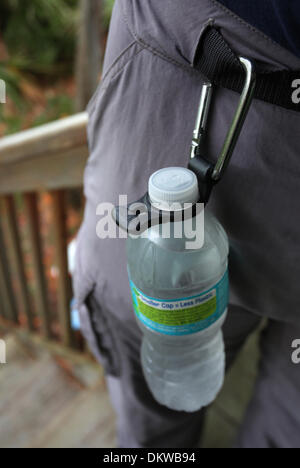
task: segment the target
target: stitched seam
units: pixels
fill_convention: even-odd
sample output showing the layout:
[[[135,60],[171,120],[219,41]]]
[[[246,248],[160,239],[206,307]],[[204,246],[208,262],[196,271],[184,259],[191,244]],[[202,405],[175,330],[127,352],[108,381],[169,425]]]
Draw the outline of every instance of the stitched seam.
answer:
[[[148,49],[156,55],[160,56],[160,57],[190,73],[194,74],[195,69],[187,67],[182,64],[166,54],[166,53],[155,48],[148,44],[141,38],[137,35],[136,31],[131,28],[129,23],[127,14],[125,10],[125,5],[121,3],[122,7],[123,18],[125,22],[130,33],[140,45]],[[248,23],[240,17],[220,3],[216,0],[210,0],[211,3],[217,8],[224,11],[225,13],[233,18],[248,29],[253,33],[259,36],[274,46],[279,50],[282,51],[282,47],[268,36]],[[196,71],[197,73],[201,75],[200,71]]]
[[[145,49],[141,48],[133,55],[127,60],[126,61],[123,65],[119,67],[111,77],[109,77],[109,81],[105,87],[103,86],[101,87],[101,91],[104,92],[105,92],[114,78],[130,63],[138,54],[144,50]],[[102,84],[104,84],[103,82]]]
[[[89,117],[91,118],[94,113],[95,109],[96,99],[99,95],[101,93],[105,93],[111,82],[116,76],[116,75],[124,69],[128,63],[129,63],[143,50],[145,49],[141,48],[132,55],[116,70],[112,76],[109,76],[109,73],[106,73],[104,78],[102,78],[99,84],[97,89],[94,94],[92,100],[89,105]],[[124,54],[123,52],[120,57],[119,55],[119,60],[115,60],[114,62],[114,66],[116,66]],[[128,46],[126,50],[128,53],[128,50],[134,46],[138,42],[134,42],[129,47]],[[114,67],[112,65],[110,68],[110,72],[112,71]]]
[[[150,45],[144,41],[144,40],[137,36],[136,39],[137,41],[143,48],[148,50],[155,55],[158,56],[163,59],[179,68],[180,68],[185,71],[192,75],[199,75],[200,73],[199,71],[194,69],[194,68],[186,66],[182,64],[166,54],[166,53]]]
[[[103,76],[102,81],[102,82],[105,81],[105,80],[107,76],[110,72],[117,64],[117,63],[122,57],[124,55],[135,45],[136,41],[133,41],[130,45],[123,50],[113,62],[109,67]]]
[[[236,20],[244,26],[246,26],[249,30],[257,35],[261,36],[261,37],[269,42],[275,46],[282,51],[282,47],[276,42],[273,39],[266,35],[264,33],[245,21],[240,17],[225,6],[221,4],[216,0],[211,0],[209,1],[215,5],[218,9],[223,10],[226,14],[230,16]]]
[[[129,31],[135,40],[128,48],[132,47],[135,43],[139,44],[142,48],[133,55],[113,76],[104,90],[105,92],[111,81],[127,64],[131,60],[143,50],[148,50],[154,55],[159,57],[164,60],[187,72],[193,76],[199,76],[203,79],[205,78],[201,72],[192,67],[188,67],[177,61],[164,52],[152,46],[142,39],[130,26],[127,14],[125,10],[125,2],[121,3],[122,7],[123,19],[126,24]],[[227,14],[232,17],[240,23],[245,26],[252,32],[259,35],[263,38],[268,41],[274,45],[281,50],[281,46],[275,42],[270,38],[260,31],[253,27],[233,12],[215,0],[210,0],[216,7],[222,10]],[[271,103],[266,103],[265,101],[257,100],[263,102],[270,105],[274,105],[277,107],[281,107]],[[288,111],[295,113],[292,109],[284,109]],[[207,23],[208,23],[212,20],[210,19]]]
[[[124,3],[123,5],[123,15],[124,21],[125,21],[130,32],[135,39],[137,43],[139,43],[144,49],[148,49],[150,51],[155,55],[156,55],[178,67],[186,71],[190,74],[195,75],[201,75],[201,73],[191,67],[186,66],[171,57],[163,51],[156,48],[147,43],[145,40],[138,36],[138,35],[135,30],[133,30],[130,26],[127,14],[124,8]]]

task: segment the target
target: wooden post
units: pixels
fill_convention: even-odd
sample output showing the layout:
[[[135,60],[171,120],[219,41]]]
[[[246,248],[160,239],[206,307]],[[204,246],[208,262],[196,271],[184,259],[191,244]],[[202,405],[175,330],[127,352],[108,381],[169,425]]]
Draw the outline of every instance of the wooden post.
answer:
[[[0,294],[1,310],[1,314],[4,318],[9,320],[16,321],[14,318],[14,309],[11,302],[11,297],[8,289],[7,288],[7,279],[5,270],[2,263],[1,258],[0,261]]]
[[[14,293],[12,286],[11,279],[11,275],[8,261],[6,253],[6,248],[3,235],[1,223],[0,224],[0,300],[2,304],[2,309],[4,312],[5,318],[17,323],[18,321],[18,313]]]
[[[96,88],[98,83],[101,66],[102,56],[102,25],[101,20],[102,0],[81,0],[80,5],[80,24],[79,37],[77,49],[76,66],[76,78],[77,88],[76,111],[84,110]]]
[[[60,323],[62,330],[62,334],[63,344],[67,346],[72,346],[74,343],[70,320],[70,302],[72,297],[71,282],[68,270],[67,245],[66,215],[65,206],[65,193],[62,189],[51,192],[53,204],[55,244],[57,266],[59,271],[58,292],[58,304]]]
[[[34,330],[33,316],[32,311],[29,292],[27,283],[24,263],[21,245],[21,239],[19,233],[16,210],[13,195],[3,196],[3,211],[7,221],[8,234],[12,245],[12,253],[16,275],[20,290],[20,297],[27,320],[28,327],[30,330]]]
[[[50,314],[47,297],[47,289],[43,263],[42,248],[40,234],[40,227],[38,209],[38,199],[36,193],[28,193],[24,195],[24,202],[28,224],[32,258],[35,277],[37,286],[36,297],[39,315],[41,316],[42,322],[42,329],[44,336],[49,338],[51,337]]]

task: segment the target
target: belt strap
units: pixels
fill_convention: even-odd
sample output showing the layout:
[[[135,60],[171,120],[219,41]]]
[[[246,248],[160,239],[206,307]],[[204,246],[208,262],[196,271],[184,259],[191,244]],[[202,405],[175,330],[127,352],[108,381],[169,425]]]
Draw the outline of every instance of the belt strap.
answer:
[[[205,32],[200,41],[197,50],[194,63],[196,69],[197,69],[214,84],[241,93],[244,82],[244,72],[237,55],[232,50],[219,31],[214,27],[209,27]],[[291,110],[300,111],[300,103],[293,102],[293,96],[296,86],[300,87],[300,70],[285,70],[271,71],[261,70],[261,66],[257,66],[257,80],[254,98]],[[295,86],[295,80],[298,81]]]

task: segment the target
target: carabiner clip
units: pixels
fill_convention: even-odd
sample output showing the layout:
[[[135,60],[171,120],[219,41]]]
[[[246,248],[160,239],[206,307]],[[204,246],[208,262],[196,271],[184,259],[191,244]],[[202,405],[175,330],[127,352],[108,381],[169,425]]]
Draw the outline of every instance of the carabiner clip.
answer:
[[[245,71],[246,75],[244,86],[235,115],[216,164],[210,162],[202,156],[202,140],[206,132],[207,122],[212,92],[212,85],[210,82],[204,83],[202,90],[196,124],[193,136],[191,151],[191,156],[188,167],[195,173],[198,179],[200,196],[199,202],[207,203],[209,199],[213,185],[219,181],[223,175],[230,160],[252,100],[255,88],[256,78],[252,63],[241,56],[239,59]],[[115,207],[113,211],[113,217],[117,225],[128,232],[130,232],[129,224],[139,227],[140,234],[153,225],[163,224],[163,216],[158,209],[154,221],[151,215],[151,203],[147,192],[141,199],[126,206]],[[191,214],[193,217],[196,213],[194,204]],[[142,213],[142,217],[136,213]]]
[[[220,181],[229,163],[249,109],[253,98],[256,82],[256,74],[252,62],[244,57],[239,57],[239,60],[242,65],[245,72],[245,80],[244,85],[236,111],[219,156],[215,166],[201,155],[202,147],[202,141],[206,131],[208,117],[213,86],[209,81],[203,84],[200,100],[199,107],[192,143],[189,167],[198,177],[200,194],[200,201],[204,203],[208,202],[213,185]]]

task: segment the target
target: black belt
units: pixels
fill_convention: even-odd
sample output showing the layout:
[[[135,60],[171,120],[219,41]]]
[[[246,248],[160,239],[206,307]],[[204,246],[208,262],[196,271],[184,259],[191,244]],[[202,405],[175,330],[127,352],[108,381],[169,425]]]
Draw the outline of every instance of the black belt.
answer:
[[[244,71],[237,56],[230,47],[221,34],[215,27],[209,27],[200,41],[196,53],[194,65],[209,81],[216,85],[241,93],[244,82]],[[291,110],[300,111],[300,90],[295,97],[297,89],[300,87],[300,70],[287,70],[269,71],[261,69],[261,64],[257,64],[256,71],[256,84],[254,94],[254,98]]]

